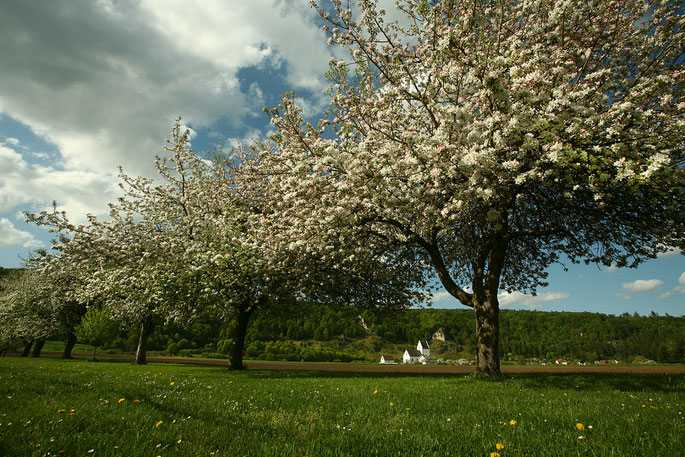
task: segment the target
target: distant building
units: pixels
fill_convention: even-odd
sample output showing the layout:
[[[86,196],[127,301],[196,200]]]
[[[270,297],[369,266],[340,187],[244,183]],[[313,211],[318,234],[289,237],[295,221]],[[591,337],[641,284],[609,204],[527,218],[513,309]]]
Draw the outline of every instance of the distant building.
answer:
[[[417,345],[417,350],[421,352],[421,356],[422,354],[426,359],[431,356],[430,355],[430,347],[427,341],[425,340],[419,340],[418,344]]]
[[[422,353],[418,350],[410,349],[406,349],[403,355],[403,363],[418,363],[420,362],[422,357]]]
[[[380,364],[396,364],[396,363],[393,356],[387,355],[382,355],[380,359]]]
[[[426,340],[419,340],[416,350],[412,349],[406,349],[403,355],[403,363],[427,363],[430,358],[430,346]]]

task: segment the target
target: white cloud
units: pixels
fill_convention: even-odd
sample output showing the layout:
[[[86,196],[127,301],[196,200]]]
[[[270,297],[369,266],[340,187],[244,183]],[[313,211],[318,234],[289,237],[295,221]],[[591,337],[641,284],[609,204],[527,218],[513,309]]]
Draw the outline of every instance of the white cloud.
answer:
[[[456,300],[450,293],[446,291],[441,291],[443,292],[434,293],[432,298],[432,302],[434,303],[441,302],[447,302],[454,303],[458,302]]]
[[[39,159],[44,165],[49,157],[40,151],[25,150],[16,138],[6,137],[0,145],[0,213],[20,209],[40,209],[56,199],[72,218],[83,218],[87,212],[106,212],[105,203],[114,199],[117,166],[132,175],[154,176],[154,156],[161,153],[174,119],[180,115],[185,123],[194,127],[211,127],[218,122],[230,126],[235,136],[249,138],[255,135],[254,118],[262,115],[268,128],[268,120],[261,110],[266,101],[263,88],[256,82],[246,85],[240,78],[240,71],[249,68],[267,69],[287,87],[298,89],[298,96],[305,96],[305,102],[315,107],[325,95],[325,73],[331,53],[321,28],[316,25],[316,12],[301,0],[256,0],[244,2],[168,0],[120,1],[71,0],[67,2],[48,2],[38,8],[28,2],[9,2],[0,16],[0,53],[4,58],[0,70],[0,113],[24,124],[36,135],[54,145],[59,154],[48,167],[31,163]]]
[[[669,257],[680,254],[683,252],[678,248],[672,248],[668,250],[668,251],[657,254],[657,258],[664,258]]]
[[[631,282],[622,284],[622,289],[632,293],[643,293],[653,291],[657,289],[664,282],[658,279],[651,279],[649,280],[638,280]]]
[[[632,298],[633,297],[629,294],[627,293],[619,292],[614,295],[620,298],[626,299],[627,300]]]
[[[264,140],[268,138],[268,134],[264,134],[261,130],[253,129],[245,133],[246,134],[241,138],[226,138],[223,142],[227,149],[228,150],[242,145],[242,146],[246,148],[255,140]]]
[[[680,276],[678,280],[678,285],[674,287],[671,291],[667,291],[663,293],[658,297],[662,299],[668,298],[675,295],[674,291],[675,292],[685,293],[685,272],[683,272]]]
[[[505,292],[498,294],[498,299],[500,307],[505,307],[517,305],[524,306],[533,309],[541,308],[545,304],[565,299],[571,296],[563,292],[548,292],[539,294],[535,296],[516,291],[511,293]],[[450,294],[446,290],[433,294],[432,304],[436,304],[445,305],[458,304],[458,301]],[[468,293],[472,293],[471,286],[463,288]]]
[[[607,273],[614,272],[619,270],[619,268],[617,265],[613,264],[610,266],[605,268],[603,271]]]
[[[0,111],[29,126],[33,131],[56,145],[67,169],[108,172],[123,164],[131,174],[151,174],[154,155],[160,153],[174,118],[180,115],[190,126],[209,126],[222,118],[238,131],[244,128],[247,117],[260,112],[264,101],[258,85],[242,89],[239,74],[240,69],[265,67],[281,61],[280,75],[288,87],[308,90],[322,98],[326,84],[324,76],[330,54],[323,32],[315,23],[315,11],[302,1],[258,0],[246,2],[160,0],[109,2],[105,1],[73,0],[69,2],[49,2],[38,9],[25,2],[11,2],[0,17],[0,51],[4,57],[0,70]]]
[[[678,281],[679,285],[674,288],[673,290],[676,291],[683,293],[685,293],[685,272],[683,272],[680,276]]]
[[[115,175],[84,171],[68,171],[29,163],[17,152],[0,145],[0,162],[4,165],[0,172],[0,212],[8,212],[16,208],[24,210],[38,211],[46,208],[55,200],[61,210],[66,211],[73,221],[78,223],[85,222],[87,213],[91,212],[97,215],[104,215],[108,213],[107,202],[112,201],[119,194]]]
[[[504,307],[516,305],[526,306],[532,309],[536,309],[542,307],[544,304],[568,298],[570,295],[563,292],[548,292],[539,294],[535,296],[515,291],[511,293],[505,292],[498,294],[499,306]]]
[[[323,76],[327,69],[330,54],[323,31],[315,23],[316,15],[306,2],[299,0],[282,1],[272,0],[253,0],[249,2],[227,2],[220,0],[196,2],[191,6],[187,0],[147,0],[142,3],[141,11],[155,30],[184,54],[194,56],[201,61],[212,62],[226,75],[234,75],[238,68],[251,66],[260,67],[268,64],[284,69],[283,75],[289,87],[305,89],[322,94],[327,84]]]
[[[5,218],[0,218],[0,248],[14,247],[19,246],[26,248],[32,248],[41,246],[43,244],[34,238],[33,235],[27,232],[17,229],[9,219]]]

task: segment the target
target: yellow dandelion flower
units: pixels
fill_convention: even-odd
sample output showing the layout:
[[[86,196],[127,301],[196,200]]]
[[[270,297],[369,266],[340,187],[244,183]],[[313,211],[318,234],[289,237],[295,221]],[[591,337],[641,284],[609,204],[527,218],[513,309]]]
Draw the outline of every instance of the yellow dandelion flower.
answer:
[[[509,425],[514,426],[518,423],[517,422],[516,420],[510,420]]]
[[[643,404],[643,405],[640,406],[643,408],[645,408],[647,406]]]
[[[409,407],[405,408],[406,411],[410,411],[411,409],[412,408],[407,408]]]
[[[394,406],[394,403],[392,402],[389,403],[390,406]]]
[[[136,399],[135,400],[134,398],[133,403],[140,403],[140,400]]]
[[[544,394],[540,394],[542,398],[543,397],[546,396]]]
[[[180,438],[177,442],[177,444],[180,444],[182,441]]]
[[[585,426],[581,423],[577,423],[576,426],[577,430],[581,431],[585,430]]]
[[[121,403],[125,401],[125,398],[120,398],[118,401],[118,403]]]
[[[496,445],[496,449],[499,450],[500,450],[504,449],[504,445],[500,443],[497,443]]]
[[[377,394],[378,392],[377,388],[376,390],[373,391],[373,394]]]
[[[56,411],[58,412],[56,413],[62,413],[66,411],[64,409],[60,409]]]
[[[173,386],[175,383],[176,382],[170,382],[170,386]]]
[[[490,455],[490,457],[500,457],[500,454],[497,452],[491,452]]]
[[[564,396],[567,396],[569,394],[565,393],[564,392]]]
[[[155,424],[155,427],[158,427],[164,422],[161,420],[159,421]]]

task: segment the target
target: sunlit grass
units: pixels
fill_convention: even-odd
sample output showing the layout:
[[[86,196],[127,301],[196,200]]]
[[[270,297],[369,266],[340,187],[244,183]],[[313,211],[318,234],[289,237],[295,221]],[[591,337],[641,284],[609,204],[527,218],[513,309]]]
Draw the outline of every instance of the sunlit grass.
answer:
[[[0,456],[56,455],[197,456],[201,455],[356,456],[387,455],[425,456],[554,455],[679,455],[685,430],[685,376],[608,374],[519,374],[500,382],[486,382],[462,375],[422,375],[261,371],[229,372],[225,368],[158,364],[138,366],[127,363],[90,362],[75,360],[0,358]]]

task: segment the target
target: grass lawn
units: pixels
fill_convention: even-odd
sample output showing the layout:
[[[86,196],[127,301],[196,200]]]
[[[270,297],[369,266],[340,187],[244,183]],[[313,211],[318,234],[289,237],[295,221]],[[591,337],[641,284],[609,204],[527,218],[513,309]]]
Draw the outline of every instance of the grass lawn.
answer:
[[[397,456],[488,456],[496,452],[504,456],[667,456],[684,454],[685,418],[685,375],[589,374],[516,374],[500,382],[488,382],[461,375],[333,373],[271,370],[234,372],[218,367],[159,364],[138,367],[127,362],[90,362],[83,360],[0,358],[0,456],[158,456]]]

